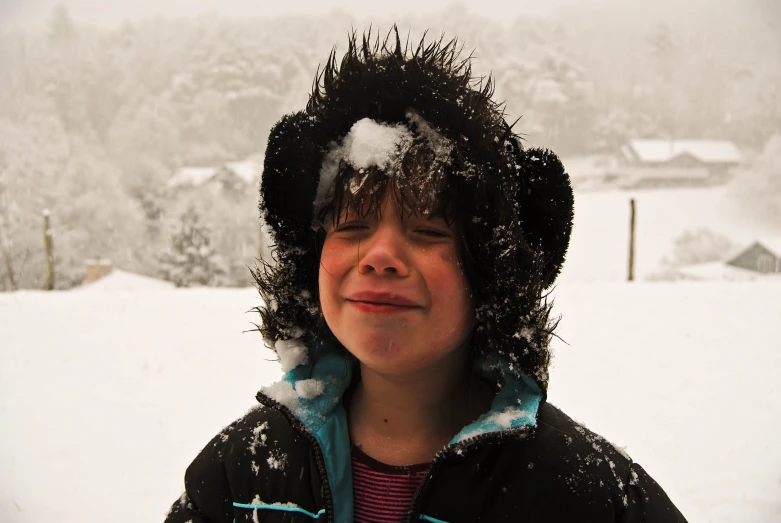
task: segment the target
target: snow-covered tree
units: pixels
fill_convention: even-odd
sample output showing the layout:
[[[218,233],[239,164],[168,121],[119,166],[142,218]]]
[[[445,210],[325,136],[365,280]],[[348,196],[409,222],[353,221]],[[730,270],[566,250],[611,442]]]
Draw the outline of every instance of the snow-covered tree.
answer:
[[[752,163],[751,167],[737,175],[732,185],[733,194],[741,205],[745,212],[755,218],[769,223],[774,226],[781,227],[781,134],[775,134],[767,142],[762,152]]]
[[[174,283],[178,287],[203,286],[215,286],[221,284],[224,272],[223,261],[213,248],[210,229],[201,222],[200,214],[195,207],[191,207],[181,215],[178,231],[172,235],[170,250],[162,255],[160,259],[160,272],[163,278]]]
[[[696,231],[687,230],[674,240],[674,247],[671,259],[664,259],[662,264],[674,267],[680,267],[712,262],[722,261],[737,247],[730,238],[724,235],[702,227]]]
[[[51,42],[56,45],[68,44],[78,37],[77,32],[69,11],[67,5],[60,3],[53,8],[48,21],[48,35]]]

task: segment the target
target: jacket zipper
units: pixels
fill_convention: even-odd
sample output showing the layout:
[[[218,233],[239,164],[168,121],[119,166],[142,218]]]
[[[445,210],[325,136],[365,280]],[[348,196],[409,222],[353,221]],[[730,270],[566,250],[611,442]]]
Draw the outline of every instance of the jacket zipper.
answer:
[[[446,447],[435,456],[423,481],[415,492],[407,521],[409,523],[416,523],[420,518],[420,514],[422,495],[430,483],[443,461],[451,455],[456,453],[455,448],[465,449],[473,444],[492,439],[500,440],[509,437],[514,437],[526,434],[531,426],[524,426],[516,429],[511,429],[504,432],[495,432],[477,435],[466,439],[456,444],[451,444]],[[324,462],[322,450],[318,441],[310,432],[287,407],[258,391],[256,398],[258,402],[266,406],[277,410],[284,415],[293,428],[309,440],[314,449],[315,459],[323,490],[327,522],[334,523],[333,499]]]
[[[287,407],[272,399],[259,391],[256,396],[258,402],[283,414],[294,429],[309,440],[313,447],[317,469],[320,476],[324,499],[326,519],[328,523],[334,523],[334,519],[333,498],[329,483],[322,450],[319,443],[315,437],[298,419]]]
[[[524,426],[516,429],[511,429],[505,432],[495,432],[477,435],[455,444],[450,444],[437,454],[431,464],[425,478],[418,488],[415,493],[407,521],[407,523],[415,523],[419,521],[422,501],[422,495],[433,479],[434,476],[444,460],[456,453],[456,448],[465,449],[473,444],[492,439],[500,440],[509,437],[515,437],[519,435],[524,435],[529,431],[529,426]]]

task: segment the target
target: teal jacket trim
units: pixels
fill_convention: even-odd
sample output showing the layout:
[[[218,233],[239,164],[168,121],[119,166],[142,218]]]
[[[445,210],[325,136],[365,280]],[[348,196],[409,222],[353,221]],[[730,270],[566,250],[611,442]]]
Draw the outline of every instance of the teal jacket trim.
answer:
[[[233,506],[238,508],[251,509],[274,510],[278,511],[302,513],[314,519],[316,519],[325,514],[325,509],[321,509],[318,513],[313,513],[299,507],[293,506],[278,505],[258,504],[245,504],[234,502]]]
[[[289,408],[316,439],[321,448],[334,506],[334,521],[348,522],[353,520],[354,508],[350,440],[346,414],[341,400],[351,381],[357,360],[340,346],[322,341],[309,349],[308,362],[300,365],[287,372],[282,381],[263,388],[262,392]],[[304,382],[314,387],[316,393],[304,393]]]
[[[500,388],[491,405],[491,410],[466,427],[451,440],[450,445],[464,442],[470,438],[478,435],[515,429],[536,424],[537,413],[543,395],[535,381],[525,375],[518,378],[507,361],[493,355],[486,358],[478,372],[489,383],[496,383]]]
[[[303,425],[316,439],[321,448],[333,502],[334,521],[352,521],[354,513],[350,441],[346,415],[342,402],[343,395],[350,386],[358,361],[342,347],[323,340],[308,348],[308,360],[287,372],[281,381],[263,388],[261,392],[290,409]],[[468,445],[471,439],[479,435],[502,432],[536,424],[537,413],[543,394],[533,379],[517,372],[512,363],[496,354],[478,362],[474,372],[490,384],[495,384],[498,392],[493,401],[490,411],[465,428],[451,440],[450,445]],[[437,523],[447,523],[428,516],[421,515],[421,520]]]
[[[322,449],[334,507],[334,521],[341,521],[348,522],[353,521],[354,509],[353,481],[352,474],[351,446],[346,413],[341,402],[332,415],[315,435]]]
[[[438,519],[428,516],[421,514],[420,517],[421,520],[426,521],[433,523],[449,523],[442,520]]]

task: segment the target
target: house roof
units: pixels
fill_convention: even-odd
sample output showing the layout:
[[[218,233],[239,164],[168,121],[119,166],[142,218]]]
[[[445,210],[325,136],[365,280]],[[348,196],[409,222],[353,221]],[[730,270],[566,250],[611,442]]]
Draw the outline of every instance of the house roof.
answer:
[[[736,259],[754,247],[754,245],[759,244],[769,250],[778,257],[781,257],[781,237],[766,237],[742,245],[730,251],[730,253],[722,259],[723,263],[727,264]]]
[[[736,145],[730,141],[704,140],[630,140],[627,147],[621,148],[624,155],[631,153],[633,157],[642,162],[649,163],[658,163],[667,162],[676,157],[687,154],[704,163],[742,163],[742,156]]]
[[[230,175],[234,175],[248,185],[259,179],[262,172],[262,163],[254,160],[227,162],[218,167],[183,167],[176,170],[166,184],[167,188],[190,187],[198,187],[203,185],[215,178],[218,174],[223,173]]]
[[[197,187],[202,185],[215,176],[217,172],[217,168],[213,167],[183,167],[176,170],[172,177],[168,181],[166,185],[170,188],[181,187]]]
[[[239,161],[237,162],[229,162],[224,164],[224,168],[231,172],[235,175],[242,179],[245,183],[249,184],[259,179],[262,172],[262,164],[254,161]]]
[[[771,238],[760,238],[755,242],[762,245],[769,250],[778,257],[781,257],[781,238],[777,237],[773,237]]]

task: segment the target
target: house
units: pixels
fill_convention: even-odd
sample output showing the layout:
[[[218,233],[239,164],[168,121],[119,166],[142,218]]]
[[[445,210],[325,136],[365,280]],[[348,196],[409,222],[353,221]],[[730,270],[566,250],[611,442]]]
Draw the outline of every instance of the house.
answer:
[[[224,164],[218,168],[212,182],[218,184],[223,191],[243,191],[248,188],[256,189],[259,182],[262,171],[262,164],[254,161],[241,161],[237,162],[229,162]]]
[[[215,195],[221,190],[243,190],[258,183],[262,172],[262,160],[249,159],[244,161],[227,162],[217,167],[183,167],[176,170],[166,184],[166,189],[173,191],[202,188],[209,188]]]
[[[781,239],[764,239],[756,241],[731,258],[726,263],[730,266],[745,269],[763,274],[770,274],[781,273]]]
[[[191,188],[201,186],[213,178],[216,174],[217,168],[213,167],[183,167],[176,170],[166,184],[167,189]]]
[[[85,277],[82,286],[73,289],[83,291],[116,291],[139,290],[166,290],[176,288],[172,283],[155,278],[126,271],[115,268],[110,260],[102,259],[91,259],[85,261]]]
[[[777,278],[781,282],[781,238],[759,240],[746,247],[739,249],[722,261],[680,267],[675,270],[676,276],[683,279],[696,280],[745,281],[752,281],[770,278]]]
[[[732,169],[742,163],[743,157],[734,142],[713,140],[630,140],[619,148],[618,164],[608,175],[608,181],[623,187],[686,185],[709,185],[726,182]]]
[[[603,189],[609,186],[606,181],[608,173],[614,171],[618,164],[615,155],[597,154],[590,155],[563,157],[561,160],[569,177],[573,188],[580,191],[591,190],[598,190]]]

